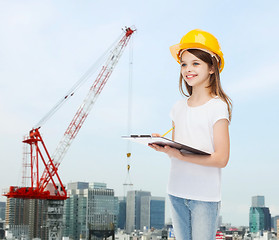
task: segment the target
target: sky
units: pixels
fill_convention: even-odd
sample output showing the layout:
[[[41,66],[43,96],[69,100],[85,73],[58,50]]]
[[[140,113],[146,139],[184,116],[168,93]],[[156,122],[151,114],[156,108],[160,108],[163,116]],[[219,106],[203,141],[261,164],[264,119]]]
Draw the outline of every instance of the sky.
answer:
[[[225,0],[199,1],[178,0],[168,1],[125,1],[75,0],[47,1],[8,1],[0,0],[0,150],[1,172],[0,189],[4,190],[11,186],[21,185],[23,137],[65,94],[87,70],[119,36],[124,26],[134,26],[137,30],[76,138],[59,167],[59,173],[64,184],[77,181],[104,182],[110,188],[114,189],[116,196],[123,196],[127,190],[123,185],[129,176],[134,190],[151,191],[153,196],[167,197],[166,192],[170,163],[169,157],[137,143],[129,144],[120,137],[131,133],[136,134],[165,133],[171,126],[169,112],[175,102],[182,98],[178,88],[179,66],[170,55],[169,46],[178,43],[183,35],[193,29],[199,28],[212,33],[218,38],[224,54],[225,64],[221,77],[223,88],[233,101],[233,114],[230,126],[231,150],[229,164],[222,171],[222,206],[221,213],[224,223],[230,223],[235,226],[249,225],[249,210],[252,196],[263,195],[272,216],[279,215],[279,194],[276,183],[279,168],[278,157],[278,106],[279,76],[278,43],[279,33],[277,29],[279,4],[278,0],[256,1]],[[50,153],[54,151],[94,79],[92,78],[47,122],[43,125],[40,131]],[[132,156],[129,160],[131,167],[128,177],[126,152],[131,152]],[[132,88],[129,87],[129,70],[131,74]],[[168,202],[165,217],[169,218]],[[127,102],[131,99],[131,109]],[[0,197],[0,201],[5,201],[5,197]],[[133,55],[132,64],[129,56]],[[130,123],[131,131],[127,130]]]

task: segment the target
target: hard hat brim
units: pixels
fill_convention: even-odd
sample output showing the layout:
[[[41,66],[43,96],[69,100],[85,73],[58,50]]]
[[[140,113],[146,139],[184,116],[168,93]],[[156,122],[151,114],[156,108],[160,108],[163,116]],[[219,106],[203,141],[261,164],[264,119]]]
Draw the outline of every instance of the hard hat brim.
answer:
[[[186,49],[205,49],[212,52],[217,55],[219,56],[221,64],[220,65],[220,73],[223,69],[224,65],[224,60],[222,52],[218,53],[215,52],[211,49],[202,44],[196,43],[178,43],[180,44],[176,44],[170,47],[170,50],[171,54],[176,61],[180,64],[180,58],[179,54],[181,50]]]

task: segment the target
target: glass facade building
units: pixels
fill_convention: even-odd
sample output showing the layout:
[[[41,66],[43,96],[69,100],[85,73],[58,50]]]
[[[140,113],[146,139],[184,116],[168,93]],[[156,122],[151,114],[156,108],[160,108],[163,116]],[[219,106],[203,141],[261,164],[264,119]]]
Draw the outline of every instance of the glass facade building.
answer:
[[[68,186],[68,193],[70,197],[66,200],[65,204],[64,213],[64,231],[63,236],[68,237],[72,239],[77,239],[84,238],[88,239],[89,229],[98,230],[102,230],[110,228],[114,228],[114,226],[117,226],[118,204],[118,199],[114,195],[114,190],[106,188],[106,184],[102,183],[98,183],[88,184],[89,183],[73,183]],[[77,189],[79,187],[82,189]]]
[[[249,227],[251,232],[256,233],[260,231],[266,230],[269,231],[271,230],[271,217],[270,212],[268,207],[265,207],[264,196],[254,196],[256,197],[252,197],[252,206],[250,207],[249,220]]]
[[[130,191],[127,193],[126,214],[126,232],[130,233],[135,230],[141,230],[153,228],[160,229],[164,227],[165,219],[165,198],[159,197],[152,197],[150,192],[140,191]]]
[[[125,229],[126,223],[126,198],[124,197],[118,197],[119,208],[118,219],[118,224],[117,228],[124,229]]]
[[[250,210],[249,221],[249,225],[250,231],[256,233],[263,230],[267,230],[270,231],[271,229],[271,217],[270,213],[269,208],[265,207],[251,207]]]
[[[141,208],[144,208],[144,204],[142,202],[143,197],[150,196],[151,196],[151,192],[139,191],[128,191],[127,193],[126,212],[126,230],[129,234],[130,233],[136,229],[136,230],[140,230],[141,226],[144,216],[141,216]]]
[[[150,227],[153,228],[157,229],[161,229],[164,227],[165,219],[165,199],[161,197],[151,197],[150,204]]]
[[[259,231],[264,229],[264,215],[262,209],[259,207],[252,207],[250,208],[249,219],[249,225],[250,231],[255,233],[259,232]]]

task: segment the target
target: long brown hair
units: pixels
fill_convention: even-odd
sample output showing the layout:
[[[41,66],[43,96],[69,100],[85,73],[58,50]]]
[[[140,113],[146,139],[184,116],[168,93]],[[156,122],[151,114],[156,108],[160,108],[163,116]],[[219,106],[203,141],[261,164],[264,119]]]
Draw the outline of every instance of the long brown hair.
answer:
[[[208,64],[209,68],[213,68],[214,73],[210,75],[209,85],[206,87],[210,88],[210,93],[219,97],[227,104],[229,115],[229,119],[231,122],[232,112],[232,101],[222,88],[220,78],[219,72],[219,68],[217,60],[215,57],[213,57],[208,53],[199,49],[188,49],[187,51],[194,55],[201,60]],[[192,87],[188,85],[184,78],[183,78],[181,73],[180,72],[179,85],[179,89],[181,93],[181,94],[188,97],[192,95]],[[187,92],[188,93],[185,92],[184,87],[186,88]]]

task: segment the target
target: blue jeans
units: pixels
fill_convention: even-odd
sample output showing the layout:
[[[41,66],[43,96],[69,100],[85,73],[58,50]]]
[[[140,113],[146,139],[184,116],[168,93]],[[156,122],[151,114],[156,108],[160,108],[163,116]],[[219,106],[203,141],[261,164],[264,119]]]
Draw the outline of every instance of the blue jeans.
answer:
[[[169,195],[171,206],[171,211],[172,221],[174,229],[174,234],[177,240],[216,240],[216,235],[217,225],[220,207],[220,202],[210,202],[193,200],[181,198]]]

